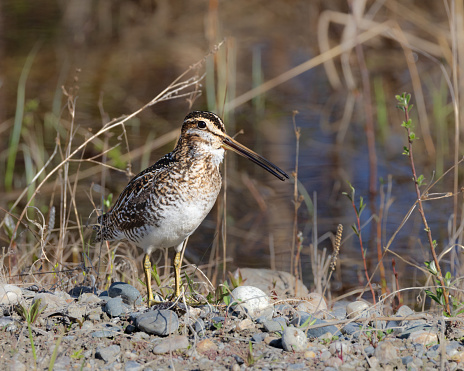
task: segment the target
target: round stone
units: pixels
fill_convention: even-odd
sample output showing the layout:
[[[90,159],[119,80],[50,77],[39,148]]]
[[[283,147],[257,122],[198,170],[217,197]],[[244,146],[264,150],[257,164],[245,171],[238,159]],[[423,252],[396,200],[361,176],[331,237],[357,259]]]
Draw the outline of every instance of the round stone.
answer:
[[[369,308],[369,304],[363,301],[355,301],[351,303],[349,303],[346,307],[347,318],[352,319],[358,317],[365,318],[369,315],[367,309]]]
[[[103,360],[107,363],[112,360],[116,358],[119,355],[120,351],[120,346],[118,345],[111,345],[107,347],[102,347],[98,346],[95,353],[95,357]]]
[[[1,284],[0,287],[0,304],[3,305],[14,305],[18,304],[22,296],[21,293],[21,289],[18,287],[14,285],[8,284]]]
[[[136,288],[131,285],[124,282],[113,282],[108,290],[108,296],[112,298],[121,297],[123,301],[127,304],[132,305],[141,305],[142,301],[142,297],[140,292]]]
[[[179,322],[178,317],[176,313],[170,310],[155,310],[144,313],[140,315],[136,318],[136,325],[138,329],[145,332],[149,334],[162,335],[168,335],[173,333],[177,330],[179,326]]]
[[[308,348],[308,339],[303,331],[299,329],[292,327],[288,327],[283,331],[282,338],[282,345],[284,350],[289,351],[299,352],[304,351]]]
[[[177,335],[177,336],[168,337],[157,342],[157,343],[153,349],[153,354],[164,354],[173,351],[183,349],[187,349],[189,345],[188,337],[184,336]]]
[[[262,312],[270,308],[270,300],[268,296],[263,291],[258,288],[251,286],[239,286],[233,290],[231,294],[234,301],[234,310],[243,310],[251,316],[256,317],[262,314]]]
[[[129,306],[122,301],[124,300],[120,297],[116,297],[109,299],[105,306],[104,305],[104,310],[109,316],[113,317],[117,317],[129,312],[130,310]]]

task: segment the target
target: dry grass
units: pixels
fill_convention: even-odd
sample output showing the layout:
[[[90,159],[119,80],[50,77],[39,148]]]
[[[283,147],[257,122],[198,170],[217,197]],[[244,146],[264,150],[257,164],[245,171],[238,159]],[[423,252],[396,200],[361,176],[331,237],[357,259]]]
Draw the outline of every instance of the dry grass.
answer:
[[[389,0],[368,2],[355,0],[349,10],[343,2],[335,2],[331,10],[324,8],[324,2],[300,3],[307,13],[295,11],[290,5],[277,2],[247,5],[245,11],[236,5],[210,3],[208,10],[189,4],[185,15],[176,4],[153,10],[146,4],[133,12],[152,14],[163,38],[142,21],[139,29],[129,29],[120,42],[125,53],[132,53],[140,39],[151,41],[176,61],[164,79],[200,53],[227,37],[223,47],[207,58],[202,70],[206,70],[206,105],[227,117],[229,132],[236,132],[235,123],[244,116],[244,123],[279,121],[263,108],[289,118],[295,107],[291,97],[278,107],[293,80],[323,65],[329,85],[340,94],[311,109],[321,112],[321,126],[334,137],[334,152],[346,155],[344,147],[356,147],[356,133],[366,129],[369,144],[370,176],[370,215],[359,224],[364,236],[370,234],[377,254],[368,257],[368,282],[381,282],[377,294],[390,295],[398,289],[389,260],[394,255],[399,273],[399,285],[433,285],[432,277],[414,257],[397,252],[398,237],[413,223],[415,204],[402,205],[403,217],[390,213],[396,194],[410,190],[393,188],[391,179],[384,184],[378,184],[378,159],[388,151],[387,144],[395,140],[401,120],[394,107],[393,96],[406,90],[412,93],[417,115],[419,165],[429,182],[421,194],[425,203],[449,202],[449,220],[442,220],[437,235],[442,269],[453,272],[453,290],[458,298],[464,271],[460,251],[463,242],[464,216],[460,200],[460,157],[464,77],[463,26],[464,9],[460,2],[447,1],[418,4]],[[130,79],[135,79],[149,91],[150,65],[145,61],[155,59],[152,54],[142,54],[141,59],[133,58],[130,70],[137,73],[124,75],[121,87],[98,82],[103,74],[99,69],[74,73],[76,80],[61,90],[65,78],[60,78],[53,99],[58,102],[63,94],[67,100],[65,110],[55,103],[51,117],[41,120],[33,103],[24,97],[26,82],[43,83],[30,61],[16,90],[22,91],[13,117],[1,117],[0,134],[14,132],[12,146],[3,149],[1,158],[7,183],[1,185],[3,199],[0,225],[3,250],[1,280],[20,284],[59,285],[64,289],[90,281],[105,286],[110,278],[138,282],[139,253],[134,246],[123,243],[93,247],[88,225],[111,189],[109,174],[132,175],[133,162],[148,165],[150,152],[175,140],[178,131],[172,130],[160,136],[144,138],[143,144],[133,150],[128,133],[139,130],[142,118],[163,120],[147,108],[174,98],[183,98],[191,106],[198,96],[203,72],[195,65],[187,71],[196,75],[190,78],[183,74],[145,106],[134,97],[126,104],[134,108],[132,114],[111,120],[110,116],[119,115],[118,106],[108,114],[103,107],[104,96],[86,96],[80,81],[89,81],[81,74],[93,74],[94,82],[103,91],[128,89]],[[338,223],[351,224],[355,217],[342,211],[331,221],[317,220],[321,209],[349,209],[339,198],[346,179],[353,183],[356,164],[337,166],[329,183],[334,196],[328,200],[320,198],[296,182],[292,206],[290,197],[276,202],[276,213],[268,202],[273,186],[258,185],[236,172],[237,159],[228,159],[226,190],[220,200],[217,222],[209,227],[215,230],[208,263],[201,267],[216,287],[226,275],[230,257],[240,257],[244,240],[251,247],[263,234],[269,248],[261,261],[279,269],[292,270],[309,282],[307,271],[312,268],[314,287],[319,293],[324,287],[329,273],[329,241]],[[274,25],[280,22],[291,30],[284,38],[285,52],[268,51],[268,61],[258,52],[254,53],[253,80],[247,72],[248,50],[264,34],[274,41],[280,36]],[[340,284],[344,270],[350,270],[362,260],[356,240],[348,232],[341,244],[338,268],[333,279]],[[100,57],[109,75],[118,73],[125,64],[124,52],[109,58]],[[291,128],[270,124],[262,130],[276,142],[290,138]],[[238,201],[245,188],[260,212],[244,215]],[[159,254],[157,262],[165,287],[169,285],[169,257],[164,250]],[[87,110],[98,110],[103,125],[89,129],[81,124]],[[288,61],[293,49],[311,49],[311,57],[296,66]],[[259,11],[262,28],[252,35],[243,32],[234,22],[249,30],[255,23],[255,10]],[[108,32],[101,16],[105,11],[104,4],[89,22]],[[183,39],[167,39],[174,32],[166,14],[175,19]],[[411,268],[417,275],[417,282],[402,282],[401,273]],[[352,294],[357,296],[367,285],[363,270]],[[199,17],[190,14],[207,14],[206,36],[193,30],[204,29]],[[417,249],[423,236],[419,230],[410,246]],[[304,179],[304,162],[299,159],[298,177]],[[300,150],[309,143],[302,128]],[[106,43],[109,36],[103,31],[98,37]],[[81,45],[86,45],[89,35],[83,32]],[[68,26],[78,25],[78,19],[68,19]],[[177,110],[165,102],[162,110]],[[188,264],[187,269],[197,275],[198,270]],[[433,176],[433,164],[442,171]],[[261,131],[260,127],[247,127],[248,131]],[[130,24],[121,14],[120,24]],[[415,302],[415,293],[405,301]],[[284,218],[283,229],[275,228]],[[383,107],[379,96],[387,97]],[[6,166],[8,157],[15,167]],[[304,86],[308,90],[319,89],[313,86]],[[35,58],[42,58],[39,50]]]

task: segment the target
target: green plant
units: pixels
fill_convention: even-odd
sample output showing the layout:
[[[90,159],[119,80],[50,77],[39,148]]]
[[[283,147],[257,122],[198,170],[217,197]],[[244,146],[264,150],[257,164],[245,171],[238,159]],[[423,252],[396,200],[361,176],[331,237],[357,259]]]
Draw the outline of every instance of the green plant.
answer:
[[[356,224],[351,226],[359,240],[361,251],[364,267],[365,275],[370,288],[373,299],[374,304],[376,303],[376,299],[374,291],[368,274],[366,258],[367,250],[365,250],[363,246],[363,242],[361,232],[361,223],[360,218],[363,211],[366,205],[362,196],[359,199],[359,207],[356,206],[355,199],[355,188],[348,182],[352,193],[343,192],[343,194],[347,196],[350,201],[355,212],[356,218]]]
[[[427,236],[431,252],[433,258],[433,262],[424,262],[429,272],[436,277],[436,280],[439,286],[436,289],[436,294],[434,294],[430,291],[426,292],[427,296],[433,295],[432,299],[438,302],[444,309],[444,313],[449,317],[451,313],[449,302],[449,293],[443,277],[436,252],[437,243],[432,238],[431,228],[428,225],[422,203],[422,196],[419,187],[424,183],[424,177],[421,175],[417,176],[412,149],[413,142],[417,139],[414,132],[412,130],[413,127],[412,120],[409,116],[409,113],[413,106],[410,102],[411,95],[407,93],[403,93],[400,95],[396,95],[395,97],[398,103],[397,107],[404,113],[405,120],[400,125],[406,129],[408,140],[408,145],[404,147],[403,154],[409,157],[412,174],[412,178],[415,188],[419,212],[421,216]]]
[[[314,324],[316,324],[315,323],[317,319],[312,317],[313,316],[310,316],[299,326],[300,330],[301,328],[305,328]]]
[[[64,335],[64,333],[63,332],[57,340],[52,355],[49,366],[48,370],[51,371],[53,371],[54,367],[54,364],[56,360],[56,356],[57,357],[60,344]]]
[[[425,289],[425,292],[427,296],[438,304],[444,308],[446,304],[445,299],[445,292],[444,288],[440,287],[439,288],[440,282],[437,278],[435,281],[438,286],[435,293],[431,290]],[[443,315],[450,317],[454,317],[460,314],[464,313],[463,303],[451,295],[449,293],[449,299],[451,299],[451,312],[448,314],[444,309]],[[424,262],[428,270],[432,275],[437,276],[437,272],[436,267],[433,261],[429,262]],[[452,286],[452,277],[449,271],[444,275],[444,284],[448,287]]]
[[[73,353],[72,353],[70,357],[73,359],[78,360],[84,358],[84,355],[82,354],[83,350],[82,348],[80,349],[79,349]]]
[[[249,341],[249,347],[248,347],[246,363],[248,367],[250,367],[254,365],[260,359],[264,357],[264,354],[263,354],[256,358],[255,357],[253,353],[253,346],[251,341]]]
[[[41,298],[33,303],[30,307],[27,307],[22,304],[16,305],[15,308],[18,314],[25,320],[27,324],[32,351],[34,362],[35,367],[37,370],[37,358],[35,346],[32,331],[31,325],[35,322],[42,312],[46,309],[46,305],[40,308]]]

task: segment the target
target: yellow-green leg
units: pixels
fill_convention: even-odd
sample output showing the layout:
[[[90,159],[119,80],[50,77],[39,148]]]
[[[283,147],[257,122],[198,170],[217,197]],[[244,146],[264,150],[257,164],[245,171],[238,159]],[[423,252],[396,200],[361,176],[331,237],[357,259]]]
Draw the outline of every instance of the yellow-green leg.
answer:
[[[181,252],[176,252],[176,253],[173,264],[174,269],[175,273],[175,293],[174,298],[178,298],[180,295],[180,289],[181,281],[180,277],[181,261]]]
[[[150,258],[148,254],[145,254],[143,264],[146,281],[147,288],[148,294],[148,299],[147,301],[148,307],[150,307],[157,303],[154,299],[151,284],[151,265]]]

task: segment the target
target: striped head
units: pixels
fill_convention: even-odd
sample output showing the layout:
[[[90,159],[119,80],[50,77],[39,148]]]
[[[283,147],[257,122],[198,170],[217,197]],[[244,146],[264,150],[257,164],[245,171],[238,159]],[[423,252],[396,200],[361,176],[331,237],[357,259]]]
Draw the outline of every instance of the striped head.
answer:
[[[193,111],[185,117],[178,146],[188,146],[194,144],[202,149],[217,154],[221,154],[220,159],[222,162],[223,153],[223,149],[231,150],[249,159],[269,172],[281,180],[285,180],[288,176],[285,172],[272,163],[253,151],[242,145],[227,134],[223,122],[219,116],[211,112],[203,111]]]

